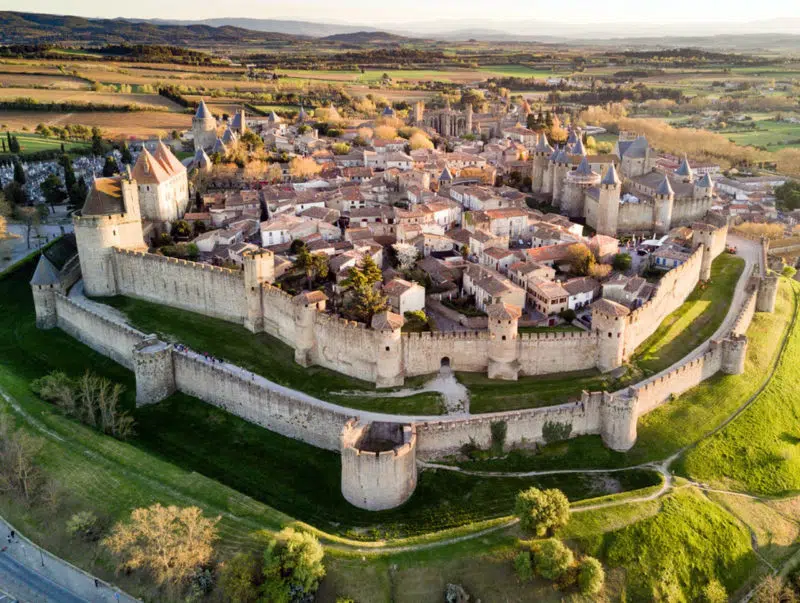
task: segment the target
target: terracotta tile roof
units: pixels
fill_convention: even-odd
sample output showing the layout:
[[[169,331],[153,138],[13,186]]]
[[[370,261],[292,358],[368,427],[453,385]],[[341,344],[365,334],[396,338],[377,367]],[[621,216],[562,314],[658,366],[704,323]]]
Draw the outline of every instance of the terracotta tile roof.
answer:
[[[624,306],[610,300],[601,298],[593,303],[591,306],[592,310],[608,315],[620,317],[626,316],[630,314],[630,310]]]

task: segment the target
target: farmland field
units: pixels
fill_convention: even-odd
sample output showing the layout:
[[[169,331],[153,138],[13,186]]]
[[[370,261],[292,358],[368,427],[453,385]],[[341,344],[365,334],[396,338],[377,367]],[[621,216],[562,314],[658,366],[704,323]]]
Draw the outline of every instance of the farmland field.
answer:
[[[45,72],[38,74],[5,73],[0,68],[0,84],[4,88],[27,88],[44,87],[67,90],[89,90],[89,84],[85,81],[73,76],[56,75]]]
[[[148,137],[169,132],[174,129],[181,131],[191,127],[191,115],[186,113],[159,111],[115,112],[75,112],[71,113],[59,112],[25,111],[0,111],[0,125],[14,132],[26,128],[33,131],[38,123],[62,126],[69,124],[78,124],[90,127],[96,126],[102,129],[106,135],[113,137]]]
[[[772,119],[756,120],[757,130],[727,131],[720,132],[734,142],[740,145],[762,146],[769,150],[779,150],[788,146],[800,147],[800,123],[793,123],[783,121],[779,122]]]
[[[62,103],[66,102],[79,103],[92,103],[108,105],[127,105],[134,104],[154,107],[177,111],[183,111],[183,107],[166,98],[156,94],[122,94],[85,91],[26,88],[0,88],[0,101],[6,101],[18,98],[31,98],[41,103]]]

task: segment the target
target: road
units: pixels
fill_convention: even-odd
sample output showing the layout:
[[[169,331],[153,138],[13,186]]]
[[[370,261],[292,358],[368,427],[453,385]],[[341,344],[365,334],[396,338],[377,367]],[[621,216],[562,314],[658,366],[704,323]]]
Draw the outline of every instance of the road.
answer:
[[[0,553],[0,585],[10,595],[21,601],[41,602],[50,601],[61,603],[85,603],[89,599],[83,599],[48,579],[38,574],[4,553]]]

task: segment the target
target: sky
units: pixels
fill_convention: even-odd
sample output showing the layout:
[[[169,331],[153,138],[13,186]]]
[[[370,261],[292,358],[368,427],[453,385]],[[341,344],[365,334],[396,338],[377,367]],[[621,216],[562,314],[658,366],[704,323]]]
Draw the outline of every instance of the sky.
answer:
[[[680,21],[739,22],[793,17],[800,18],[800,2],[796,0],[710,0],[573,0],[567,2],[532,0],[509,0],[498,2],[483,0],[293,0],[190,0],[182,2],[165,2],[161,0],[138,0],[131,2],[99,0],[0,0],[0,10],[10,10],[109,18],[120,17],[196,20],[205,18],[238,17],[289,19],[381,26],[427,21],[438,21],[445,27],[448,20],[512,21],[526,19],[563,23],[638,22],[653,22],[675,23]]]

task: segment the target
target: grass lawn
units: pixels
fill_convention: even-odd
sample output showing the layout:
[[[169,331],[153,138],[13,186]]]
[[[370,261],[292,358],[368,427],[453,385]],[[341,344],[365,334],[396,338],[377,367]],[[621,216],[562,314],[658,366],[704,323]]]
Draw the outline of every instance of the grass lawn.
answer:
[[[698,492],[690,489],[677,492],[663,500],[659,513],[607,534],[600,539],[590,537],[587,543],[589,552],[598,556],[610,567],[623,567],[626,571],[626,592],[628,601],[698,601],[703,587],[712,579],[718,579],[731,594],[757,575],[763,566],[751,549],[749,531],[725,511]]]
[[[681,307],[665,318],[657,330],[638,347],[631,360],[632,369],[623,377],[616,379],[592,370],[577,373],[522,377],[516,381],[491,380],[485,374],[471,373],[458,373],[458,379],[470,389],[470,409],[473,414],[544,406],[578,399],[583,391],[615,391],[646,375],[655,373],[670,366],[712,335],[722,322],[729,308],[736,284],[744,266],[744,259],[723,253],[713,261],[710,285],[698,285]],[[579,330],[572,326],[548,328],[542,330]],[[521,327],[519,332],[538,332]]]
[[[640,345],[631,361],[647,375],[661,371],[679,360],[713,334],[723,321],[729,308],[737,283],[745,264],[743,259],[723,252],[712,264],[710,284],[699,284],[681,306],[664,319],[656,331]]]
[[[96,300],[110,305],[124,312],[135,327],[145,332],[159,334],[167,340],[183,343],[199,351],[204,351],[244,367],[277,383],[300,390],[317,397],[357,409],[399,414],[435,415],[445,412],[440,396],[435,393],[423,393],[402,398],[382,397],[372,384],[320,367],[304,368],[295,362],[293,349],[279,340],[264,333],[254,334],[242,327],[220,319],[216,319],[154,303],[121,296]],[[376,391],[375,396],[336,396],[334,392],[353,391]],[[424,382],[426,377],[406,379],[406,387],[413,387]]]
[[[737,144],[745,146],[761,146],[771,151],[776,151],[789,146],[800,146],[800,123],[780,122],[770,119],[756,120],[757,130],[728,131],[724,130],[719,132]],[[730,129],[735,130],[735,125]]]
[[[88,143],[83,142],[63,141],[58,138],[45,137],[40,135],[21,132],[12,132],[17,138],[20,144],[20,155],[24,155],[28,153],[33,153],[43,151],[60,150],[62,143],[66,151],[69,151],[88,148]],[[6,142],[6,149],[8,144],[5,133],[0,133],[0,137]],[[0,157],[13,155],[8,152],[4,153],[0,151]]]
[[[521,450],[513,451],[501,460],[469,461],[459,464],[473,470],[525,471],[564,468],[623,467],[665,458],[702,437],[720,423],[757,391],[775,362],[782,341],[795,310],[795,300],[792,289],[798,286],[783,278],[779,289],[775,314],[756,313],[748,332],[749,344],[745,372],[741,375],[717,375],[685,393],[676,400],[662,406],[640,418],[638,426],[638,439],[633,448],[625,453],[614,452],[604,447],[599,436],[585,436],[545,446],[536,453]],[[689,459],[696,458],[699,463],[705,457],[700,451],[705,449],[705,443],[689,454]],[[748,435],[743,431],[740,446],[748,445]],[[727,464],[728,456],[718,458],[720,469]],[[792,335],[800,338],[800,331],[795,327]],[[705,480],[705,475],[692,475]]]
[[[748,409],[716,435],[704,441],[686,454],[679,469],[681,473],[695,479],[723,485],[727,488],[771,496],[800,492],[800,401],[800,375],[797,370],[800,365],[800,329],[795,323],[773,378],[761,394]],[[794,296],[800,295],[800,284],[794,281],[784,281],[783,288],[790,282]]]

